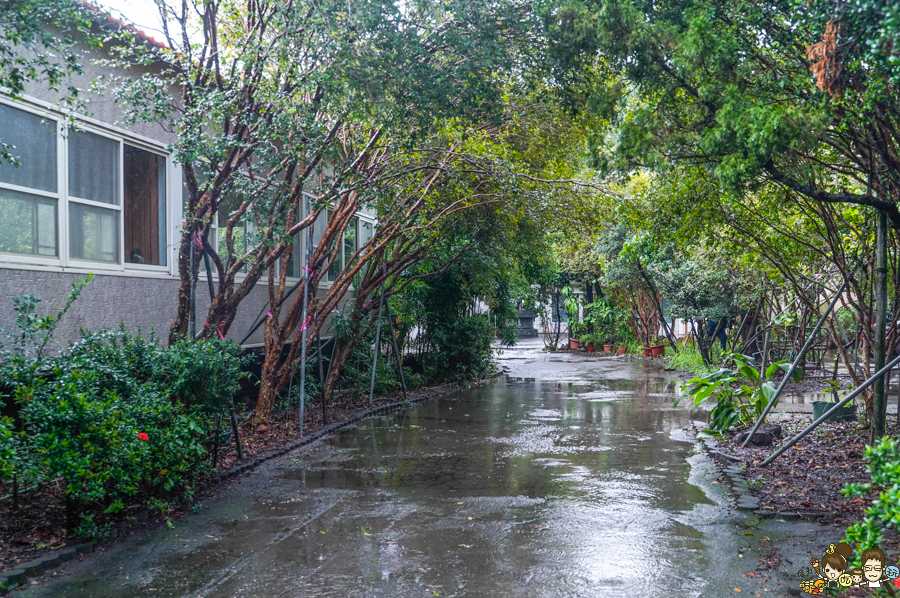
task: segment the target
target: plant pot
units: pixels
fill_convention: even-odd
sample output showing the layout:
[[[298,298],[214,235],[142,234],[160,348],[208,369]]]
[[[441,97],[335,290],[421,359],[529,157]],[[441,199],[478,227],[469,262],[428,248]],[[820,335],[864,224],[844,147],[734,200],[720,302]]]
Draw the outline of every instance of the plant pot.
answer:
[[[857,417],[857,405],[843,407],[829,417],[827,421],[855,421]],[[829,409],[833,407],[835,403],[823,401],[812,401],[813,411],[813,419],[816,420],[826,413]]]
[[[627,354],[627,346],[621,345],[617,347],[617,350],[618,354],[623,354],[621,355]]]
[[[595,346],[594,344],[590,344],[586,346],[587,351],[590,352],[595,352]]]
[[[570,349],[573,350],[578,350],[580,347],[580,341],[576,339],[569,339]]]
[[[650,347],[651,353],[653,357],[659,357],[664,356],[665,352],[665,344],[657,344],[659,345],[654,345]]]
[[[610,344],[604,344],[603,347],[604,351],[609,353],[613,352],[614,348],[613,349],[614,345]],[[621,350],[620,353],[622,352]]]
[[[646,357],[648,357],[652,356],[652,352],[651,347],[647,346],[642,346],[642,355]]]

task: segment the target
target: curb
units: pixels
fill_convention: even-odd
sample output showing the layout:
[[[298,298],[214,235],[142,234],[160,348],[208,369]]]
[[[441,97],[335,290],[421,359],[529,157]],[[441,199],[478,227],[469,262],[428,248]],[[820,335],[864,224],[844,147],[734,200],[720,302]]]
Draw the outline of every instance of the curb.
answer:
[[[0,574],[0,596],[5,595],[11,590],[23,585],[27,579],[39,576],[45,572],[55,568],[61,564],[75,559],[78,555],[89,554],[94,550],[93,544],[86,543],[61,549],[56,553],[43,556],[26,563],[21,564],[15,569]]]
[[[775,515],[774,511],[760,509],[759,500],[750,493],[749,483],[735,463],[741,460],[737,457],[720,451],[718,441],[712,438],[698,436],[698,440],[708,455],[719,464],[728,481],[731,491],[737,497],[735,508],[739,510],[750,511],[761,517],[769,517]]]
[[[265,462],[311,444],[322,438],[343,430],[363,420],[374,417],[398,412],[450,393],[459,388],[454,386],[433,394],[400,401],[379,406],[357,414],[348,419],[331,424],[301,438],[269,452],[258,455],[253,459],[219,474],[213,475],[210,481],[214,484],[232,479],[255,468]],[[480,380],[471,386],[479,386],[495,377]]]

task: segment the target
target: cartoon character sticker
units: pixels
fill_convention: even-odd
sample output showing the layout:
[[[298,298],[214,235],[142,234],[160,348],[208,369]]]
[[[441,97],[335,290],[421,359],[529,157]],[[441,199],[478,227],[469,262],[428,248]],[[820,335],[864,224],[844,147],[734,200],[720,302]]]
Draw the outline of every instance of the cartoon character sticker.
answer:
[[[842,542],[836,545],[832,543],[822,559],[820,568],[818,559],[811,559],[811,563],[818,576],[826,582],[825,587],[832,588],[837,588],[841,586],[840,577],[845,574],[848,565],[847,560],[852,553],[852,548],[847,544]]]
[[[867,587],[874,588],[879,588],[883,580],[888,579],[884,576],[885,570],[885,556],[883,551],[877,548],[872,548],[863,552],[861,560],[863,565],[864,576],[867,583]]]
[[[873,588],[881,587],[882,582],[900,577],[900,568],[894,566],[886,567],[884,551],[874,548],[864,551],[861,558],[862,566],[848,570],[848,561],[853,551],[847,543],[842,543],[830,544],[821,560],[813,557],[810,562],[813,568],[801,569],[797,575],[801,577],[808,577],[814,574],[816,578],[804,580],[800,584],[800,589],[804,592],[815,595],[822,593],[826,589],[840,589],[844,587],[857,586]]]

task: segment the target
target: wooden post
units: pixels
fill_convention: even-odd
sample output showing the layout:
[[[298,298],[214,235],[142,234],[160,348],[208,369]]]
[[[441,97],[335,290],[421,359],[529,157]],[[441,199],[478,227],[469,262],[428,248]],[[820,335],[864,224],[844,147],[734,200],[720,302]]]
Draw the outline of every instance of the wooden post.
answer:
[[[238,458],[239,460],[243,459],[243,450],[239,432],[234,403],[234,399],[233,396],[230,411],[230,418],[232,426],[232,429],[235,441]]]

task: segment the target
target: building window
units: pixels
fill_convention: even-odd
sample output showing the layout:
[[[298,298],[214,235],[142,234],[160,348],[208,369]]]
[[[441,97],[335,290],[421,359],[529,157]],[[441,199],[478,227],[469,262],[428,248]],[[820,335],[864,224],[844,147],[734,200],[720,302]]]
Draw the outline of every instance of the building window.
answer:
[[[297,234],[294,238],[294,240],[290,259],[286,262],[286,276],[289,278],[298,278],[301,271],[301,258],[305,249],[301,247],[301,235]]]
[[[43,256],[57,256],[57,208],[59,199],[57,177],[57,122],[6,105],[0,104],[0,120],[3,124],[1,141],[8,146],[8,150],[16,159],[18,164],[0,163],[0,252],[5,252]]]
[[[166,266],[166,161],[165,157],[125,144],[124,151],[124,225],[125,261],[129,263]]]
[[[348,226],[344,234],[343,243],[344,254],[343,257],[345,268],[356,262],[350,262],[358,248],[359,232],[359,221],[358,217],[353,217],[348,224]]]
[[[118,211],[102,209],[79,203],[71,203],[69,208],[70,230],[70,256],[75,259],[83,260],[113,262],[118,262]]]
[[[227,245],[227,223],[239,209],[244,201],[244,195],[238,192],[228,192],[220,201],[217,215],[217,251],[225,269],[228,270],[232,264]],[[258,242],[255,225],[248,209],[240,218],[232,230],[232,243],[235,260],[239,259],[252,247]],[[246,262],[239,271],[244,272],[249,271]]]
[[[360,244],[364,245],[369,242],[374,235],[374,224],[370,222],[362,221],[360,224]]]
[[[349,222],[344,232],[341,253],[336,256],[328,271],[326,280],[332,282],[336,280],[343,268],[347,266],[357,248],[358,228],[358,217],[352,217]],[[332,212],[328,209],[328,219],[331,219]]]
[[[68,181],[70,257],[74,259],[118,263],[118,220],[121,209],[119,185],[120,157],[120,145],[119,141],[86,131],[70,131],[68,138]]]

